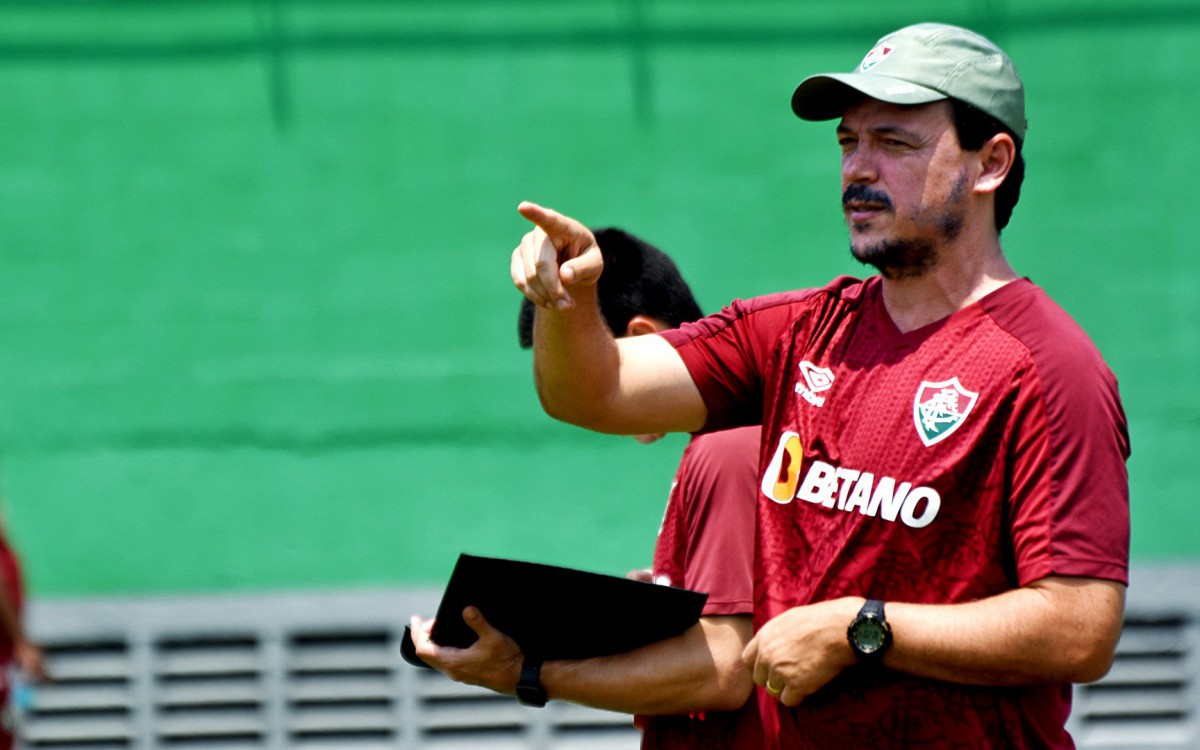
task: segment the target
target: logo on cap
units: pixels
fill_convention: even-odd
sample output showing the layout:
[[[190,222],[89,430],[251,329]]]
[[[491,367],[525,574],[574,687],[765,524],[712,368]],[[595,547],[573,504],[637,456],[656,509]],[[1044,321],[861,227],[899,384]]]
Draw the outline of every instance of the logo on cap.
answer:
[[[880,44],[867,53],[860,65],[860,72],[866,72],[884,60],[895,48],[885,44]]]

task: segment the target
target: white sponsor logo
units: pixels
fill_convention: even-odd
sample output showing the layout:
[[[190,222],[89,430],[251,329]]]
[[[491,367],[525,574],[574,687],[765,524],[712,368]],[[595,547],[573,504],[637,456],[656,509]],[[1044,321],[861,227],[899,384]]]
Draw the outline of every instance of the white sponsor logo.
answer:
[[[820,407],[824,405],[825,398],[816,394],[829,390],[832,386],[834,379],[833,373],[830,369],[818,367],[808,361],[801,361],[799,368],[804,382],[797,382],[794,390],[807,401],[815,406]]]
[[[787,504],[796,499],[849,513],[854,512],[892,522],[899,521],[914,529],[924,528],[934,521],[940,509],[941,497],[935,489],[897,480],[887,476],[876,477],[873,473],[845,467],[840,467],[821,461],[812,461],[803,477],[799,478],[799,445],[796,432],[785,432],[762,479],[760,490],[777,504]]]

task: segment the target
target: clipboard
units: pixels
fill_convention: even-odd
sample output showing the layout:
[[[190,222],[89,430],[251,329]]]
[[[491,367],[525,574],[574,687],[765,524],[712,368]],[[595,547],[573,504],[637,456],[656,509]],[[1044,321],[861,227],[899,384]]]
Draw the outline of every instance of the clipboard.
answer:
[[[463,609],[470,604],[478,608],[491,625],[515,640],[525,655],[545,660],[587,658],[622,653],[684,632],[698,621],[708,594],[695,591],[580,570],[509,559],[473,556],[465,553],[459,557],[437,611],[431,638],[438,645],[467,648],[478,638],[461,617]],[[402,657],[412,665],[429,668],[416,654],[410,631],[406,626],[401,646]]]

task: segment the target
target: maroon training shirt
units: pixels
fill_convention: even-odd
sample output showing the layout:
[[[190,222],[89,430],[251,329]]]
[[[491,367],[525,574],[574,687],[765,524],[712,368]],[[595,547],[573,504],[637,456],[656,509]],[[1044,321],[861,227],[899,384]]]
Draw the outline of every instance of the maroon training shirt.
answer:
[[[897,602],[958,603],[991,596],[1053,574],[1127,581],[1129,526],[1127,474],[1128,434],[1115,379],[1082,329],[1029,280],[1017,280],[939,322],[902,334],[883,306],[879,278],[864,281],[841,277],[823,289],[785,293],[733,304],[718,314],[662,335],[677,348],[706,402],[710,429],[762,421],[755,618],[759,625],[791,607],[851,595]],[[1073,743],[1063,727],[1070,708],[1070,685],[999,688],[942,683],[885,670],[872,673],[851,669],[794,710],[763,702],[779,747],[1071,748]]]
[[[751,615],[753,611],[753,580],[757,459],[761,436],[758,425],[698,435],[689,442],[676,473],[656,545],[653,572],[658,582],[708,593],[702,616]],[[753,697],[738,711],[709,711],[690,715],[636,716],[636,722],[643,731],[642,750],[761,750],[763,743],[757,700]]]

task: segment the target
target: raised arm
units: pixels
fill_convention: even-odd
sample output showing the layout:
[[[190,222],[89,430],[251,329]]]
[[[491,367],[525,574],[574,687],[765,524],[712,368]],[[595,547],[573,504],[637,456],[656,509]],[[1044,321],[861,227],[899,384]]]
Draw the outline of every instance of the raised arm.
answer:
[[[679,714],[711,710],[735,710],[745,703],[753,687],[748,671],[742,666],[741,654],[753,631],[750,616],[704,617],[685,633],[623,654],[589,659],[545,661],[540,679],[550,699],[563,700],[606,710],[649,715]],[[455,681],[481,686],[503,694],[514,694],[524,657],[515,642],[489,625],[475,608],[463,612],[466,622],[481,637],[468,649],[443,648],[429,641],[430,624],[414,618],[411,624],[416,652],[422,659]]]
[[[631,434],[697,430],[705,423],[705,405],[678,353],[659,336],[641,336],[616,339],[605,323],[597,301],[596,284],[603,270],[603,258],[591,232],[580,222],[527,201],[517,210],[535,225],[512,254],[511,273],[515,286],[537,306],[533,340],[535,381],[544,410],[557,419],[601,432]]]

